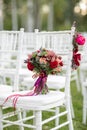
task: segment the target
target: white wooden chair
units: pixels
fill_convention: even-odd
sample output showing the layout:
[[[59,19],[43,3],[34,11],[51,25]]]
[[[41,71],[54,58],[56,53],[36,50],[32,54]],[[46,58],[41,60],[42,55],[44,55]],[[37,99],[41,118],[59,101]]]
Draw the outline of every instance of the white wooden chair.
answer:
[[[61,34],[60,35],[56,32],[58,31],[49,32],[45,31],[46,32],[39,32],[39,31],[37,28],[35,31],[36,35],[35,40],[36,38],[35,42],[34,47],[35,45],[35,50],[38,50],[36,49],[43,47],[41,48],[45,48],[53,50],[56,52],[61,51],[59,50],[63,49],[61,50],[66,49],[69,47],[68,44],[69,43],[71,42],[66,40],[69,38],[68,37],[68,34],[66,37]],[[52,75],[50,77],[49,75],[47,82],[49,87],[50,85],[50,88],[54,88],[53,87],[55,83],[55,88],[57,89],[61,89],[59,88],[58,87],[58,83],[60,88],[60,85],[62,89],[63,88],[65,83],[65,77],[63,76],[56,76]],[[33,74],[29,76],[25,77],[24,78],[22,84],[26,86],[28,90],[30,86],[29,86],[30,84],[33,85],[33,82],[36,80],[32,78],[32,76],[34,74],[30,73]],[[64,35],[66,35],[65,33]],[[64,44],[63,42],[64,40]]]
[[[60,34],[60,36],[57,32],[57,31],[50,32],[44,31],[46,32],[39,32],[39,30],[37,29],[35,31],[36,35],[35,39],[36,39],[35,43],[36,41],[35,46],[36,50],[41,47],[44,48],[50,49],[55,51],[57,54],[57,52],[63,50],[61,51],[69,49],[69,44],[71,44],[69,40],[66,39],[69,39],[69,35],[66,35],[66,33],[64,34]],[[65,76],[50,75],[49,77],[48,75],[47,85],[48,85],[50,89],[54,89],[58,90],[64,88],[65,86],[64,87],[65,83]],[[36,79],[33,79],[32,77],[33,73],[32,75],[25,77],[24,78],[22,82],[22,85],[25,86],[26,89],[31,89]],[[78,91],[80,89],[79,84],[78,76],[77,74],[77,70],[73,71],[71,74],[71,79],[69,80],[74,81],[75,79],[77,87]],[[72,115],[73,119],[75,117],[74,112],[73,106],[71,102]]]
[[[36,48],[35,42],[36,38],[35,40],[35,33],[33,32],[24,32],[23,43],[22,47],[21,60],[21,65],[19,75],[20,73],[20,81],[21,89],[25,89],[25,85],[22,83],[24,78],[27,77],[32,77],[33,72],[29,71],[27,71],[26,64],[24,64],[24,61],[28,55],[29,54],[31,54],[34,50],[35,52],[35,46]],[[31,86],[29,82],[29,84],[31,87],[32,85],[31,83]]]
[[[29,110],[33,111],[33,115],[29,117],[26,117],[21,120],[15,121],[6,120],[3,119],[2,106],[0,106],[0,130],[3,130],[4,123],[6,123],[7,126],[9,126],[9,124],[17,125],[33,129],[38,130],[42,130],[43,127],[42,126],[48,122],[53,121],[51,120],[56,120],[56,122],[54,128],[49,128],[47,129],[54,130],[61,129],[59,128],[66,126],[64,125],[69,125],[69,130],[73,130],[72,117],[71,118],[70,100],[71,97],[70,92],[70,82],[71,72],[72,48],[73,48],[72,45],[73,36],[75,29],[74,27],[72,30],[62,31],[57,32],[57,35],[62,38],[62,42],[64,43],[64,37],[68,37],[69,42],[71,42],[68,45],[69,48],[67,50],[67,46],[66,48],[61,50],[61,49],[56,50],[54,46],[55,46],[55,42],[52,48],[52,50],[53,50],[58,53],[58,54],[62,56],[64,64],[63,68],[64,70],[63,74],[65,77],[65,84],[64,91],[59,91],[61,90],[55,91],[49,91],[49,93],[45,95],[30,96],[26,96],[20,97],[20,95],[16,103],[16,108],[20,108],[23,110]],[[59,107],[64,107],[65,109],[66,110],[60,113],[55,113],[54,116],[50,117],[49,118],[49,119],[42,120],[42,112],[45,112],[49,110],[50,109],[58,108]],[[27,91],[15,92],[7,93],[3,95],[2,93],[0,96],[0,105],[4,104],[3,103],[9,95],[18,94],[16,93],[24,94],[29,92],[28,89]],[[58,118],[65,115],[67,116],[67,121],[61,124],[58,123]],[[13,107],[13,100],[11,97],[9,100],[8,99],[4,105],[4,106],[8,106]],[[25,122],[26,121],[31,119],[33,119],[33,123],[32,125],[28,123],[27,125]],[[35,37],[43,35],[41,33],[37,33]],[[50,33],[50,37],[52,34],[53,33]],[[60,42],[59,45],[60,47]],[[65,47],[65,44],[64,45]],[[61,76],[61,73],[60,74]]]
[[[83,102],[83,112],[82,121],[85,125],[87,121],[87,70],[83,70],[81,73],[82,77],[82,82],[81,86],[82,84],[82,88]],[[80,69],[80,71],[81,71],[81,70]]]
[[[80,73],[79,72],[80,76],[79,74],[80,80],[80,81],[82,89],[83,89],[82,84],[84,77],[83,79],[83,74],[82,73],[87,70],[87,59],[85,55],[87,55],[87,33],[83,33],[83,35],[85,38],[86,39],[85,42],[84,47],[83,45],[81,49],[80,50],[82,51],[80,51],[82,55],[81,65],[79,69],[79,71]]]
[[[7,30],[0,31],[0,70],[1,74],[0,72],[0,77],[2,77],[2,81],[4,78],[4,83],[6,82],[6,78],[10,77],[11,78],[13,77],[14,73],[10,71],[10,69],[14,69],[14,71],[16,67],[17,68],[17,66],[15,66],[16,63],[14,59],[15,59],[15,54],[16,52],[14,51],[19,51],[16,49],[20,49],[18,47],[19,42],[21,46],[21,43],[23,43],[23,35],[22,37],[23,33],[22,35],[24,29],[21,28],[20,31],[5,31]],[[18,84],[17,86],[13,88],[14,87],[8,87],[8,88],[3,85],[2,85],[4,87],[1,87],[1,85],[0,86],[1,88],[1,89],[5,91],[6,89],[6,91],[10,90],[13,91],[18,89]],[[5,74],[3,70],[6,69],[7,67],[7,70]],[[12,63],[10,60],[12,60],[13,59]],[[13,79],[12,82],[13,84]],[[15,70],[17,71],[17,69]]]
[[[31,47],[29,47],[32,53],[32,48],[33,48],[33,51],[38,49],[38,48],[42,47],[50,49],[54,49],[56,53],[57,51],[57,50],[61,49],[68,48],[68,43],[70,42],[66,39],[68,39],[67,35],[66,38],[65,36],[63,40],[61,37],[61,36],[62,35],[58,36],[57,31],[50,32],[44,31],[45,32],[40,32],[38,31],[40,30],[36,29],[35,28],[35,33],[30,33],[27,33],[28,37],[28,38],[31,37],[30,39],[31,39],[29,42],[30,45],[32,40],[31,34],[32,36],[33,34],[33,38],[35,42],[33,43],[31,44],[33,44],[32,47],[31,49]],[[34,81],[36,80],[32,79],[32,75],[33,75],[30,71],[28,75],[26,71],[24,78],[22,82],[22,85],[25,86],[26,89],[30,89],[31,87],[29,86],[32,86]],[[74,81],[75,81],[76,85],[78,91],[80,91],[80,86],[78,72],[77,70],[73,71],[72,70],[71,77],[71,82]],[[56,76],[55,75],[55,80],[56,80],[58,80],[57,81],[58,84],[62,84],[63,87],[64,85],[65,80],[63,76],[61,81],[60,79],[61,77],[59,79],[58,75],[57,78],[58,79],[56,79]],[[50,79],[54,76],[50,76],[50,78],[48,78],[48,84],[51,84],[51,87],[53,83],[54,85],[54,80]],[[28,45],[27,46],[26,41],[28,42],[29,39],[26,38],[27,36],[25,36],[25,41],[26,46],[25,49]],[[36,33],[38,34],[39,32],[39,35],[40,36],[34,36],[34,35]],[[61,45],[59,47],[59,43],[60,41]],[[64,40],[65,46],[62,41]],[[55,47],[54,45],[55,42]],[[58,85],[57,87],[58,90]],[[23,72],[22,70],[21,72]]]
[[[23,47],[21,47],[23,43],[23,39],[24,29],[22,28],[18,31],[5,31],[7,30],[0,31],[0,77],[2,77],[3,82],[0,82],[0,91],[4,96],[4,94],[19,90],[19,71],[20,65],[21,61],[20,63],[21,49]],[[10,111],[12,112],[9,111],[8,116],[7,114],[3,114],[3,117],[4,119],[10,116],[14,116],[14,112]],[[5,110],[9,107],[2,107],[3,111],[7,111]],[[20,113],[21,112],[19,112],[18,117]],[[5,125],[4,127],[6,127]],[[21,127],[20,128],[21,130]]]
[[[86,124],[87,118],[87,53],[85,53],[82,55],[82,59],[81,64],[79,69],[80,79],[82,91],[83,101],[83,110],[82,121],[85,125]]]
[[[83,33],[84,38],[85,36],[86,41],[83,47],[84,48],[81,48],[82,57],[81,64],[79,69],[80,79],[81,86],[83,99],[83,110],[82,121],[85,125],[87,121],[87,33]]]

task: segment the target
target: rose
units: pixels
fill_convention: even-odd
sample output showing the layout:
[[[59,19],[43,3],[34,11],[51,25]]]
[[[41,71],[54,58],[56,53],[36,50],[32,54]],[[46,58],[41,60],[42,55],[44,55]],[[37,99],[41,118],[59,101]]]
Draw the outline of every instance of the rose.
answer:
[[[75,42],[79,44],[80,45],[84,45],[85,41],[85,39],[81,34],[77,34],[76,39],[75,37]]]
[[[30,62],[27,63],[27,68],[32,71],[33,71],[34,67],[34,65]]]
[[[50,62],[50,68],[52,68],[52,69],[57,67],[58,66],[58,62],[56,61],[52,61],[54,62]]]

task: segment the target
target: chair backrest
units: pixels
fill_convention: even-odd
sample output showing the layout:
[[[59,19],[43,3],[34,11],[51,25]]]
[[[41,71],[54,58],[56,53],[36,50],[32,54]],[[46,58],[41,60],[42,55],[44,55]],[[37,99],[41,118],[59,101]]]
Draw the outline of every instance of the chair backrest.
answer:
[[[33,32],[25,32],[24,35],[24,40],[22,49],[23,53],[27,53],[25,54],[30,53],[35,50],[35,33]]]
[[[36,32],[36,49],[40,48],[40,47],[54,50],[56,52],[61,51],[65,51],[69,50],[70,46],[71,46],[70,41],[71,43],[71,32],[72,34],[71,30],[66,30],[64,31],[60,31],[46,32]]]
[[[9,76],[14,78],[13,83],[13,91],[18,90],[19,74],[20,62],[21,64],[20,60],[22,48],[23,40],[24,29],[22,28],[21,27],[20,31],[0,31],[0,75],[6,75],[8,78]]]
[[[70,29],[72,30],[59,31],[55,32],[57,31],[53,32],[39,32],[37,29],[36,36],[36,49],[37,51],[40,47],[52,50],[60,56],[62,57],[63,61],[64,64],[62,70],[63,68],[63,73],[60,73],[60,75],[64,75],[66,76],[65,87],[65,91],[67,96],[69,93],[70,80],[71,76],[71,68],[72,70],[71,66],[72,62],[73,46],[73,36],[75,33],[75,28],[74,26]]]
[[[26,65],[24,63],[25,58],[26,60],[26,55],[27,57],[29,53],[30,55],[34,50],[35,52],[35,46],[36,48],[35,41],[35,33],[33,32],[24,32],[24,34],[23,38],[24,36],[23,41],[22,49],[21,58],[21,69],[26,69]]]

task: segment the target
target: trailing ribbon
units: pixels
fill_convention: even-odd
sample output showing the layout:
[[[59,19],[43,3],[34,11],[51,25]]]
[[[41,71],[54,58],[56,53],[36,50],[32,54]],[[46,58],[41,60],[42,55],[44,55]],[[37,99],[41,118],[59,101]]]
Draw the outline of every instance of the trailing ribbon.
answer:
[[[30,96],[35,96],[41,93],[46,93],[45,94],[48,92],[48,88],[46,84],[47,78],[46,74],[45,73],[41,73],[39,77],[36,81],[34,85],[33,91],[32,89],[30,92],[29,92],[25,94],[14,94],[7,97],[3,104],[4,104],[10,99],[14,100],[13,101],[13,105],[15,111],[17,101],[19,97]],[[43,91],[44,91],[45,92],[43,92]]]

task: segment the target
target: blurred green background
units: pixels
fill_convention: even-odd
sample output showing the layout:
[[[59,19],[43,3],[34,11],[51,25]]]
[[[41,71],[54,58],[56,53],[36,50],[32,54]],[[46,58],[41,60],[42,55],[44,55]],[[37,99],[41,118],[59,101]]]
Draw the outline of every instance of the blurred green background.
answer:
[[[38,28],[39,30],[43,30],[50,31],[57,30],[70,29],[71,25],[72,25],[73,21],[76,21],[78,30],[82,32],[84,31],[85,33],[87,30],[87,0],[0,0],[0,30],[17,30],[21,27],[25,28],[25,31],[34,31],[34,29]]]

